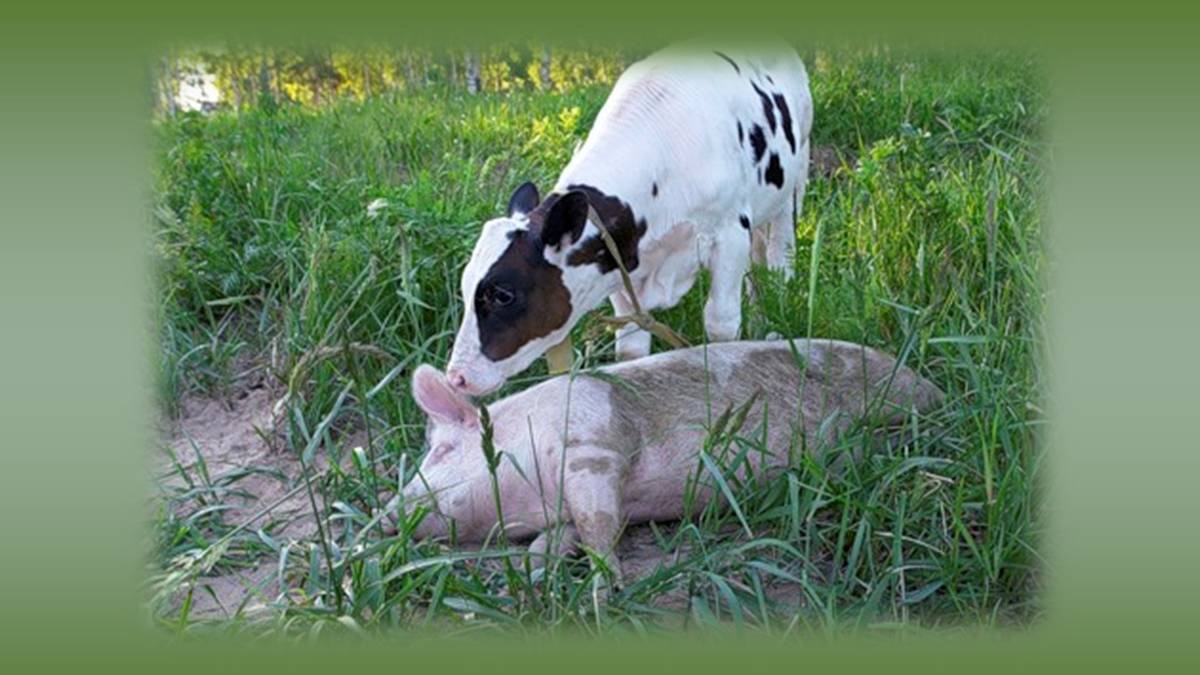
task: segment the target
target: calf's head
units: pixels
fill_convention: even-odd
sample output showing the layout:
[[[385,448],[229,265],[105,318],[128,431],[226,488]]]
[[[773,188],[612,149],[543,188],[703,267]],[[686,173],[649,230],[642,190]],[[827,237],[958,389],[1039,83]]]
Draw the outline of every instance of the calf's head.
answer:
[[[477,410],[469,401],[450,386],[444,374],[429,365],[421,365],[414,374],[412,384],[413,397],[427,417],[426,438],[428,449],[418,470],[402,490],[404,508],[410,512],[418,506],[424,506],[430,511],[414,533],[419,537],[443,536],[448,533],[450,522],[454,520],[457,533],[467,535],[477,528],[490,506],[490,486],[486,463],[481,448],[481,428]]]
[[[576,190],[551,195],[542,203],[535,186],[526,182],[511,195],[507,216],[486,222],[461,279],[464,312],[447,370],[450,385],[460,393],[479,396],[495,391],[511,376],[527,368],[547,350],[564,339],[580,317],[611,292],[603,275],[591,266],[569,263],[570,248],[581,238],[588,219],[589,203],[586,193]]]

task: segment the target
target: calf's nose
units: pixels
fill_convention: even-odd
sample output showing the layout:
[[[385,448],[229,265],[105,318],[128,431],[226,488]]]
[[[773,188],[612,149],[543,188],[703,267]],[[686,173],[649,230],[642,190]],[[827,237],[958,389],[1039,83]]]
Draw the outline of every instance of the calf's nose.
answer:
[[[448,373],[447,376],[451,386],[460,391],[464,391],[467,386],[467,382],[465,376],[459,371],[455,369],[451,369]]]

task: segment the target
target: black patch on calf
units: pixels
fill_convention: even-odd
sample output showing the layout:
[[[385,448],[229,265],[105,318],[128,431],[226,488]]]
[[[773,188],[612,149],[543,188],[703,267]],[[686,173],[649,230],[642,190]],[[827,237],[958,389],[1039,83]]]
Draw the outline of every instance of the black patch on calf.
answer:
[[[742,227],[747,230],[751,230],[751,224],[750,220],[747,215],[741,214],[739,217],[739,221]]]
[[[792,125],[792,120],[789,108],[783,95],[775,92],[773,99],[776,107],[780,113],[782,126],[787,140],[794,155],[796,151],[796,143]]]
[[[740,75],[740,68],[736,62],[732,58],[725,54],[719,51],[714,51],[715,54],[730,64],[735,70]]]
[[[738,141],[740,146],[744,144],[744,132],[743,127],[740,121],[737,122],[737,127]]]
[[[656,182],[652,183],[652,195],[653,197],[657,197],[658,193],[658,186]]]
[[[565,194],[552,194],[540,205],[529,214],[532,229],[538,236],[544,245],[555,247],[562,245],[570,246],[580,239],[588,218],[588,201],[585,195],[577,191],[571,191]]]
[[[637,219],[629,205],[617,197],[608,195],[588,185],[569,185],[569,190],[582,192],[603,222],[595,224],[606,228],[613,240],[627,270],[632,272],[639,265],[638,246],[647,229],[645,218]],[[567,264],[573,266],[596,264],[602,274],[617,270],[617,263],[609,253],[603,238],[597,234],[585,240],[567,256]]]
[[[537,338],[547,335],[564,325],[569,318],[572,310],[569,292],[562,282],[562,271],[544,258],[544,245],[537,233],[532,230],[516,230],[509,234],[510,244],[486,273],[475,289],[474,304],[482,353],[492,361],[500,361],[512,356],[524,345]]]
[[[751,83],[755,91],[759,97],[762,105],[764,115],[772,133],[776,132],[776,121],[772,102],[769,96],[755,84]]]
[[[764,175],[765,181],[767,183],[775,185],[778,189],[782,189],[784,180],[784,173],[777,153],[771,153],[770,159]]]
[[[764,155],[766,148],[766,139],[762,128],[759,124],[754,124],[751,129],[749,136],[754,155],[754,160],[756,163],[760,161]]]

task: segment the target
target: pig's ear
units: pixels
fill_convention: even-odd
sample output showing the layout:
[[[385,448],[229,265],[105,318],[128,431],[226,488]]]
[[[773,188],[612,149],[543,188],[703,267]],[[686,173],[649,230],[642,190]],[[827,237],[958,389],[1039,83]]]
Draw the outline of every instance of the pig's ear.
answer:
[[[525,182],[516,189],[510,198],[507,209],[507,213],[510,218],[516,215],[524,215],[529,213],[535,209],[541,200],[536,186],[531,182]]]
[[[468,427],[478,427],[478,412],[472,403],[453,389],[442,372],[431,366],[422,364],[413,374],[412,389],[414,397],[419,406],[428,416],[441,422]]]

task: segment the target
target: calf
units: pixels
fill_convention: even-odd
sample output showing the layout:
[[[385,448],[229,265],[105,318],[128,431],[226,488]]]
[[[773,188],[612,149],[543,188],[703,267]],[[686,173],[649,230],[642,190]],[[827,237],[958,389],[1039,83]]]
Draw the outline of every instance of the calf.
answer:
[[[765,421],[767,455],[752,451],[738,473],[785,467],[793,448],[819,453],[842,431],[869,413],[887,425],[902,421],[913,411],[927,411],[941,400],[940,390],[888,355],[856,344],[825,340],[796,340],[793,347],[784,341],[734,342],[676,350],[600,369],[600,375],[558,376],[488,406],[496,449],[504,453],[495,473],[502,513],[510,539],[538,535],[530,550],[545,552],[549,533],[562,527],[557,551],[567,552],[578,539],[620,573],[613,549],[624,524],[685,518],[685,495],[696,471],[708,424],[728,409],[746,406],[740,433],[757,438]],[[407,510],[423,503],[432,509],[416,529],[417,537],[446,536],[452,520],[460,542],[479,542],[495,532],[498,520],[490,475],[481,445],[481,424],[478,410],[434,368],[422,365],[413,376],[413,394],[428,417],[426,433],[429,449],[417,474],[401,492]],[[693,508],[703,508],[713,494],[705,486],[695,484]]]
[[[712,283],[704,311],[706,333],[712,342],[737,339],[740,327],[742,282],[752,257],[790,274],[789,258],[794,246],[794,227],[808,171],[812,103],[805,69],[794,49],[780,47],[748,53],[733,50],[701,52],[679,48],[660,51],[631,66],[619,79],[588,136],[544,200],[532,183],[521,185],[510,198],[506,216],[486,222],[460,281],[465,310],[447,369],[450,383],[460,392],[476,396],[491,392],[567,337],[580,318],[608,297],[617,315],[629,315],[633,308],[623,289],[617,266],[598,230],[604,227],[612,237],[644,310],[674,306],[691,287],[701,266],[710,270]],[[617,330],[617,358],[636,358],[650,353],[650,335],[631,323]]]

